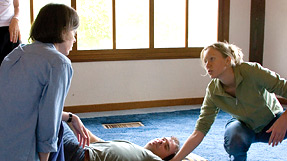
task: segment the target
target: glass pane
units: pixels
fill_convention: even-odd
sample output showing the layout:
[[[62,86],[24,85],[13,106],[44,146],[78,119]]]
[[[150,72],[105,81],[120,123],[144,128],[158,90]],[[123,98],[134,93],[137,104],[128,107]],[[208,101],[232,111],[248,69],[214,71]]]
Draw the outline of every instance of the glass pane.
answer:
[[[107,49],[111,49],[113,48],[112,31],[112,0],[77,0],[77,10],[80,17],[80,26],[77,33],[77,44],[78,50]]]
[[[217,33],[218,11],[218,1],[214,0],[189,0],[189,28],[188,35],[189,39],[188,44],[189,47],[204,47],[213,43],[217,41]]]
[[[39,10],[44,6],[49,3],[56,3],[65,4],[69,6],[71,6],[71,0],[33,0],[34,14],[34,20],[38,14]]]
[[[20,13],[20,19],[19,23],[20,27],[21,37],[22,44],[27,44],[29,43],[28,40],[31,26],[30,15],[30,0],[21,0],[19,1]],[[28,12],[29,14],[27,14]]]
[[[154,3],[154,22],[154,40],[155,38],[154,43],[155,48],[161,48],[180,47],[184,47],[185,45],[185,0],[155,0]]]
[[[117,1],[116,2],[116,48],[119,49],[146,48],[150,47],[149,46],[149,0],[119,0]]]

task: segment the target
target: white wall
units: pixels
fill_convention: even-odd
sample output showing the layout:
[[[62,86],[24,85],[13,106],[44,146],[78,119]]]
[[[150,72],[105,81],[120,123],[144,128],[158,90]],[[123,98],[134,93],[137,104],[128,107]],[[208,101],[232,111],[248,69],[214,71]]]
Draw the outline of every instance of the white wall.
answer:
[[[245,1],[239,0],[230,0],[230,21],[229,38],[229,42],[234,44],[241,48],[244,55],[244,61],[248,61],[249,59],[249,51],[250,31],[250,14],[251,4],[251,0],[243,0]]]
[[[282,77],[287,78],[287,43],[287,18],[286,20],[287,14],[287,1],[285,0],[266,0],[265,24],[265,29],[264,50],[263,65],[268,68],[275,71],[281,75]]]
[[[175,59],[173,60],[153,60],[131,61],[122,61],[78,63],[73,63],[74,75],[70,90],[66,100],[66,106],[112,103],[142,101],[158,100],[173,99],[188,98],[203,97],[205,93],[205,88],[210,80],[208,76],[203,77],[201,75],[205,74],[199,59]],[[235,44],[242,48],[247,59],[248,57],[249,47],[250,5],[250,0],[231,0],[230,27],[230,42]]]
[[[74,71],[75,71],[71,87],[66,102],[67,105],[74,105],[97,104],[109,103],[128,102],[141,101],[158,100],[184,98],[202,97],[205,91],[205,87],[209,81],[209,77],[204,77],[200,76],[206,72],[201,68],[199,59],[183,59],[185,60],[176,59],[174,60],[155,60],[133,61],[119,61],[103,62],[81,63],[73,63]]]

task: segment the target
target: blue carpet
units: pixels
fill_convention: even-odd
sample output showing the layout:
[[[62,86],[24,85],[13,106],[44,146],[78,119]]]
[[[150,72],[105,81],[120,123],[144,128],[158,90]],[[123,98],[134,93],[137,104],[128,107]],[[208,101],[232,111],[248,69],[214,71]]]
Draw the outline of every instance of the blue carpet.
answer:
[[[171,112],[166,112],[145,114],[141,114],[118,116],[88,118],[82,119],[84,125],[99,137],[105,140],[126,140],[137,144],[143,147],[148,141],[158,137],[171,136],[176,136],[180,141],[182,145],[194,129],[195,124],[199,114],[199,109],[194,109],[192,110],[187,110]],[[223,141],[224,127],[227,120],[231,118],[231,116],[224,112],[220,112],[210,131],[204,139],[203,142],[192,152],[207,159],[210,161],[228,160],[228,156],[223,147]],[[287,160],[287,154],[286,152],[287,144],[285,140],[278,147],[272,147],[265,143],[256,143],[252,145],[248,153],[248,161],[282,161]],[[129,128],[122,128],[106,129],[101,125],[104,123],[138,122],[139,121],[145,125],[143,127]]]

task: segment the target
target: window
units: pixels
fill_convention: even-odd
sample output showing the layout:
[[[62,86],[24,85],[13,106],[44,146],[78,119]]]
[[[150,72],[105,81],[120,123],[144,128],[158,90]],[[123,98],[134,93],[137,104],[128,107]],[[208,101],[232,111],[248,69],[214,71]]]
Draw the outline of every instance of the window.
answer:
[[[26,13],[30,13],[30,1],[28,0],[19,0],[20,13],[19,18],[20,19],[19,24],[21,35],[21,39],[22,43],[27,44],[28,42],[29,32],[31,27],[31,23],[30,14],[23,14]]]
[[[230,0],[136,0],[98,0],[94,1],[88,0],[57,0],[41,1],[29,0],[33,3],[31,13],[32,20],[43,5],[51,2],[68,4],[76,9],[80,17],[81,24],[77,34],[77,40],[69,56],[73,62],[90,61],[131,60],[156,59],[198,58],[203,47],[218,40],[221,41],[228,40],[229,30],[229,10]]]
[[[155,0],[154,3],[154,47],[157,48],[180,48],[185,47],[185,12],[186,0]]]
[[[94,50],[113,49],[113,38],[112,5],[112,0],[77,0],[77,11],[80,17],[80,27],[77,32],[77,50]]]
[[[189,3],[189,19],[188,24],[189,22],[188,31],[188,47],[200,47],[209,45],[214,42],[217,41],[217,37],[218,11],[218,1],[213,0],[209,0],[207,3],[205,0],[190,0]]]

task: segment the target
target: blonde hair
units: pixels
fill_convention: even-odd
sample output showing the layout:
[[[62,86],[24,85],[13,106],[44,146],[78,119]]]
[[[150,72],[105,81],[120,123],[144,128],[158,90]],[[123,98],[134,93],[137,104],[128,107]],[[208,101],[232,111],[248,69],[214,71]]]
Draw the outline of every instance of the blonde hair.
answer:
[[[202,62],[203,66],[204,64],[203,55],[206,50],[210,48],[213,48],[220,52],[224,58],[230,57],[231,59],[231,65],[234,66],[241,64],[243,61],[243,55],[242,51],[238,46],[231,44],[230,44],[227,42],[217,42],[215,43],[210,45],[206,47],[202,50],[200,54],[200,58]]]

